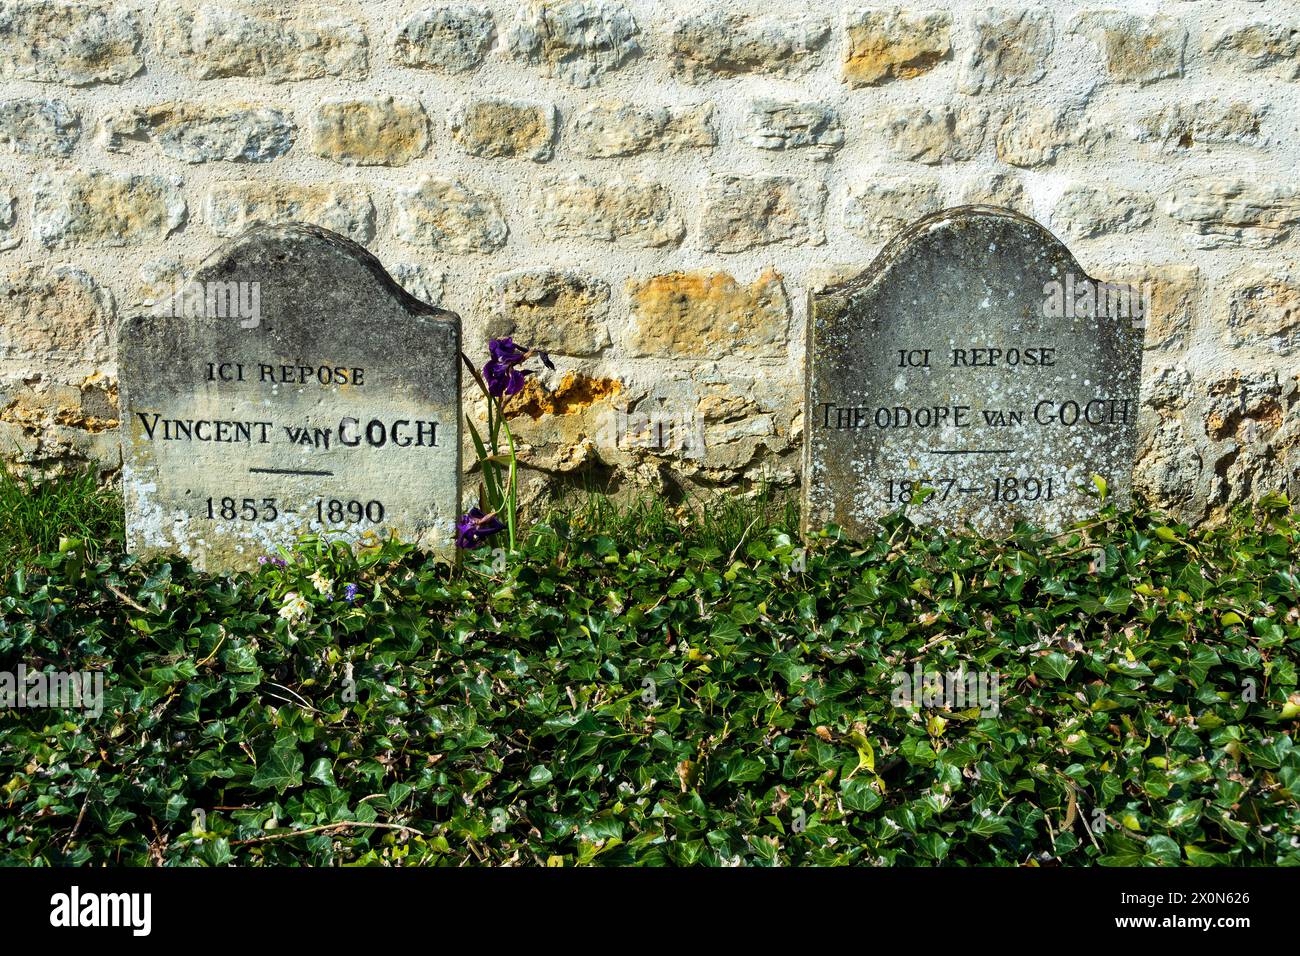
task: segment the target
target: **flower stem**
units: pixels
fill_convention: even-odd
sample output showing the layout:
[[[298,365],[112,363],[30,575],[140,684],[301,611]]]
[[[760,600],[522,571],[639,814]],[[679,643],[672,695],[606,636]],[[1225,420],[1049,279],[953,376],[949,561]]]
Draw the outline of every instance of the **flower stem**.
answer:
[[[517,456],[512,433],[502,409],[499,420],[503,428],[508,442],[510,454],[508,488],[506,506],[506,519],[510,552],[516,551],[517,472]]]

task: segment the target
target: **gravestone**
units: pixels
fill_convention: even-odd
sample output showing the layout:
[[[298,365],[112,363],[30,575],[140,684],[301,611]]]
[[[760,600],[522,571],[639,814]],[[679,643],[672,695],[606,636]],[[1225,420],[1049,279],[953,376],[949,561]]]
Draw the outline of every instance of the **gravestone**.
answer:
[[[306,532],[323,532],[355,542],[391,534],[433,550],[451,546],[460,500],[460,317],[426,305],[403,291],[370,253],[347,239],[316,227],[286,225],[254,228],[233,241],[202,266],[165,306],[124,323],[119,334],[121,426],[128,549],[141,555],[180,554],[206,570],[247,569]]]
[[[1112,498],[1123,504],[1129,497],[1135,450],[1143,318],[1150,303],[1129,288],[1090,280],[1063,244],[1031,219],[998,208],[958,207],[921,219],[895,238],[864,274],[812,297],[809,316],[805,400],[804,529],[810,532],[832,522],[858,538],[874,530],[881,517],[906,505],[913,521],[952,528],[968,525],[990,537],[1007,534],[1019,519],[1054,532],[1096,510],[1094,475],[1103,479]]]

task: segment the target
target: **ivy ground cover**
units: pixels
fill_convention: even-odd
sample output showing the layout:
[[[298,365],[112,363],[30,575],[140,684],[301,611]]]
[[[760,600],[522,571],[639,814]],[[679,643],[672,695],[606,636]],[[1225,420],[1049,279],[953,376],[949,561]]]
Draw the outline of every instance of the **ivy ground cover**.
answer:
[[[1296,661],[1300,651],[1300,533],[1290,504],[1275,497],[1217,529],[1192,530],[1151,515],[1104,510],[1080,529],[1050,538],[1025,528],[1007,542],[923,531],[899,515],[871,542],[843,542],[832,530],[802,542],[785,520],[754,521],[730,537],[694,534],[672,523],[611,531],[558,517],[533,529],[517,554],[475,550],[453,567],[391,543],[352,553],[312,539],[247,576],[206,576],[177,561],[145,564],[82,539],[6,561],[0,586],[0,669],[102,675],[95,707],[11,706],[0,712],[0,861],[7,864],[278,865],[1292,865],[1300,863],[1300,763]],[[986,695],[955,704],[908,681],[928,673],[978,676]]]

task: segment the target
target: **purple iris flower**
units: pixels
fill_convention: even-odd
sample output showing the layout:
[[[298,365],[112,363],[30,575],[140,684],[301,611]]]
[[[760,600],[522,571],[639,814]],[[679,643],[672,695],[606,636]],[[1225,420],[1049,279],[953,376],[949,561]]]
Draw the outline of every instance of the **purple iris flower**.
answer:
[[[487,538],[505,529],[505,525],[493,514],[485,514],[479,507],[474,507],[457,521],[456,546],[463,549],[474,549]]]
[[[529,350],[513,342],[513,337],[494,338],[489,341],[489,352],[493,360],[500,362],[513,364],[523,361]]]
[[[483,367],[483,374],[490,395],[498,398],[517,394],[523,387],[527,375],[531,374],[531,370],[519,369],[505,363],[490,361]]]
[[[526,348],[513,342],[512,336],[489,340],[490,361],[483,366],[483,376],[490,395],[497,398],[513,396],[523,388],[528,375],[533,374],[533,370],[520,368],[521,364],[534,355],[538,356],[546,367],[553,370],[555,366],[547,353]]]

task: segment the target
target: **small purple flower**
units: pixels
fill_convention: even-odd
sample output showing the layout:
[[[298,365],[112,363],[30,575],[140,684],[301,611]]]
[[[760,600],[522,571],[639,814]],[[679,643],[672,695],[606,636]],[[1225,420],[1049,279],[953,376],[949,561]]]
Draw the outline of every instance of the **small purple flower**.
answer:
[[[261,565],[271,564],[275,566],[282,567],[287,566],[287,562],[284,558],[277,556],[272,556],[262,555],[258,557],[258,564]]]
[[[356,584],[350,583],[345,586],[344,593],[344,600],[348,603],[353,603],[357,597],[358,587]]]
[[[523,388],[527,375],[532,374],[531,370],[516,368],[506,363],[490,361],[483,368],[483,374],[490,395],[499,398],[516,394]]]
[[[505,525],[494,514],[484,514],[481,509],[474,507],[457,521],[456,546],[463,549],[474,549],[487,538],[505,529]]]
[[[547,353],[529,349],[514,343],[512,336],[489,340],[490,361],[485,364],[482,371],[490,395],[497,398],[513,396],[523,388],[528,375],[533,374],[533,370],[518,368],[522,363],[536,354],[546,367],[553,370],[555,366]]]
[[[493,360],[505,363],[516,364],[524,360],[528,353],[527,349],[514,343],[512,337],[506,337],[489,340],[489,352]]]

